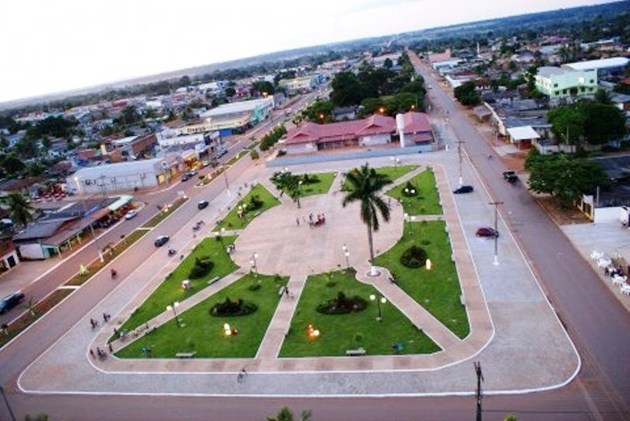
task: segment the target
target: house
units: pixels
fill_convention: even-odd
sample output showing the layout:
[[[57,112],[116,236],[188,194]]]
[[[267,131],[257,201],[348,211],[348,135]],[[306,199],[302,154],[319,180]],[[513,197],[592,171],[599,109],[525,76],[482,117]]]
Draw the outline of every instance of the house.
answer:
[[[544,66],[539,68],[535,78],[535,84],[537,89],[542,93],[548,96],[552,101],[564,98],[572,98],[592,96],[596,93],[598,83],[597,70],[593,69],[576,70],[569,67],[558,67]]]
[[[17,252],[13,243],[10,238],[4,238],[0,240],[0,273],[4,273],[17,265],[20,262]]]
[[[309,122],[289,130],[283,141],[288,154],[311,153],[315,151],[356,147],[369,147],[386,145],[392,143],[397,132],[401,139],[400,146],[404,147],[433,143],[433,136],[431,127],[425,114],[421,113],[410,112],[399,116],[398,126],[395,118],[387,116],[373,115],[361,120],[348,121],[325,124],[318,124]]]
[[[332,112],[333,120],[335,121],[350,120],[354,120],[356,117],[356,113],[358,109],[358,106],[350,106],[346,107],[338,107],[333,109]]]

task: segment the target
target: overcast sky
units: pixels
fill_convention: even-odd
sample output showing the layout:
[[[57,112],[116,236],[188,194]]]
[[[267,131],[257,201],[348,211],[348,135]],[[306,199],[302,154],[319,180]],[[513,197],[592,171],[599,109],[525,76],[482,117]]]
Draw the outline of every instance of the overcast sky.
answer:
[[[315,1],[293,0],[210,0],[145,1],[141,0],[79,1],[73,0],[14,0],[3,3],[0,36],[3,46],[0,52],[0,102],[89,86],[141,76],[294,48],[422,29],[445,25],[575,6],[607,3],[611,0],[319,0]]]

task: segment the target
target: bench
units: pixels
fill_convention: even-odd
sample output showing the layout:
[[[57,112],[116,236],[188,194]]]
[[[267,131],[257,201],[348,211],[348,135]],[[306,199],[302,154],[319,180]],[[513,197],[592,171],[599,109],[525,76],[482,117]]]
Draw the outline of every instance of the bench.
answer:
[[[221,279],[219,276],[215,276],[215,277],[211,279],[206,283],[209,285],[211,285]]]
[[[465,307],[466,305],[465,298],[463,294],[461,294],[460,297],[460,301],[461,305]]]
[[[179,359],[190,358],[191,358],[195,357],[196,353],[197,352],[187,352],[185,353],[176,353],[175,357]]]
[[[362,356],[366,354],[366,350],[364,348],[360,347],[361,348],[346,350],[346,356]]]

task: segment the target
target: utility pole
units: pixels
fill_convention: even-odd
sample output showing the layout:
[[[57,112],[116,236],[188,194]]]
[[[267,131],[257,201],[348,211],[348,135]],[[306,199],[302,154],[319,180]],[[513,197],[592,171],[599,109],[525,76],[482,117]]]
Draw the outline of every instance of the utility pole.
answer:
[[[480,362],[474,362],[474,366],[477,378],[476,402],[476,421],[482,421],[482,403],[483,395],[482,391],[481,384],[484,380],[483,376]]]
[[[462,145],[464,141],[459,140],[456,142],[458,145],[458,149],[459,169],[459,186],[461,187],[463,184],[462,165]]]
[[[494,205],[495,209],[494,210],[494,229],[496,233],[495,237],[494,238],[494,260],[493,264],[495,265],[499,265],[498,254],[498,205],[500,205],[504,203],[505,202],[499,201],[494,201],[496,202],[491,202],[488,204]]]

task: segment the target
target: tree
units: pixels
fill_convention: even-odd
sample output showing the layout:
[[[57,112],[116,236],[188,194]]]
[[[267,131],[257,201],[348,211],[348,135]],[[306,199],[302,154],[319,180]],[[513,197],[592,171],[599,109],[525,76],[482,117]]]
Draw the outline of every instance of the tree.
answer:
[[[611,181],[599,163],[583,158],[572,157],[564,154],[542,155],[533,149],[526,161],[525,168],[530,171],[529,186],[534,192],[552,194],[558,198],[564,206],[568,206],[584,194],[593,194],[598,187],[605,189],[610,186]]]
[[[611,140],[621,139],[626,133],[625,118],[622,111],[612,104],[599,102],[586,101],[581,104],[581,109],[584,116],[584,121],[589,123],[584,125],[584,136],[588,143],[595,145],[600,144],[604,144]]]
[[[338,73],[331,82],[332,91],[330,95],[330,98],[334,106],[341,107],[360,104],[364,97],[362,87],[357,77],[354,73],[346,71]]]
[[[24,162],[20,159],[12,152],[11,154],[5,155],[0,156],[0,167],[5,171],[7,175],[11,176],[15,176],[15,175],[23,170],[25,166]]]
[[[346,179],[349,186],[349,190],[342,202],[343,207],[356,201],[360,202],[360,214],[362,221],[366,224],[368,233],[368,243],[370,255],[371,274],[376,276],[376,270],[374,264],[373,231],[378,231],[379,227],[378,213],[380,212],[384,221],[389,221],[390,217],[390,207],[382,198],[379,194],[384,187],[392,182],[387,176],[378,173],[366,164],[361,167],[353,169],[346,175]]]
[[[478,105],[481,101],[481,97],[477,91],[474,83],[470,81],[471,82],[466,82],[460,86],[454,89],[454,94],[456,98],[462,105],[469,106],[474,106]]]
[[[577,144],[580,138],[584,135],[585,123],[584,114],[574,106],[570,105],[571,106],[560,106],[548,112],[547,117],[552,126],[551,130],[558,139],[562,139],[565,144]]]
[[[26,227],[29,222],[33,220],[33,217],[31,213],[33,209],[26,197],[19,193],[10,193],[6,198],[6,203],[9,209],[9,215],[15,224],[22,227]]]
[[[225,96],[230,97],[234,96],[236,94],[236,90],[232,87],[230,86],[226,88],[224,92],[225,92]]]
[[[274,94],[275,90],[273,84],[267,81],[257,81],[252,84],[253,89],[259,93],[259,94],[264,96],[265,94],[270,95]]]

